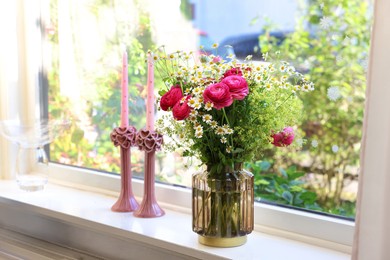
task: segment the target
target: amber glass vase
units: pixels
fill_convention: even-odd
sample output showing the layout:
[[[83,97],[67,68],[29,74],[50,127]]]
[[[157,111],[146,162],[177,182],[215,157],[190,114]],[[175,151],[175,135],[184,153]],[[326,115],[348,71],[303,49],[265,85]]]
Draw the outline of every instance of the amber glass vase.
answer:
[[[192,180],[192,221],[193,231],[199,235],[199,242],[208,246],[223,247],[230,247],[239,246],[245,243],[247,239],[247,234],[252,233],[254,222],[254,207],[253,174],[243,169],[241,165],[236,165],[234,168],[230,167],[225,167],[224,172],[219,174],[211,174],[208,170],[193,175]]]

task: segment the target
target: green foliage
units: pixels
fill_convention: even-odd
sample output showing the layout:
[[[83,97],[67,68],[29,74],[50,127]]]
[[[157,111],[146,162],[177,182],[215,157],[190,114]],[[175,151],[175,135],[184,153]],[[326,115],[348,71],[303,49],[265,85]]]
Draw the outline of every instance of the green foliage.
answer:
[[[139,19],[132,34],[123,26],[119,23],[113,27],[114,33],[107,31],[105,26],[101,28],[106,39],[101,59],[95,66],[95,70],[87,71],[77,64],[82,64],[83,55],[75,55],[77,60],[75,65],[78,75],[83,75],[83,79],[88,83],[88,87],[91,91],[80,100],[84,113],[74,109],[75,101],[63,96],[60,90],[59,73],[59,47],[58,36],[58,11],[57,1],[50,1],[51,23],[55,29],[48,39],[53,55],[51,67],[48,73],[49,87],[49,115],[53,118],[64,117],[73,120],[68,135],[54,141],[50,148],[51,160],[77,166],[88,167],[111,172],[119,172],[119,151],[112,143],[109,136],[113,128],[119,126],[121,105],[121,90],[120,86],[121,78],[121,68],[111,65],[114,59],[121,60],[122,51],[121,44],[126,44],[128,55],[128,68],[130,124],[139,129],[145,125],[145,97],[146,73],[145,52],[155,47],[151,37],[151,30],[149,14],[144,11],[141,4],[139,8]],[[99,19],[107,19],[106,15],[116,8],[123,8],[120,3],[103,0],[95,0],[85,7],[87,11],[94,15],[98,26]],[[72,37],[75,54],[81,53],[80,39],[84,35],[78,34],[79,30],[74,28]],[[142,168],[136,161],[141,160],[136,152],[132,157],[133,163],[133,170],[137,173],[142,172]],[[78,25],[80,17],[70,16],[72,26]],[[91,138],[91,132],[96,136]]]
[[[322,185],[311,187],[318,190],[320,204],[337,208],[343,203],[342,194],[346,178],[354,178],[358,168],[366,82],[366,74],[365,67],[367,63],[370,39],[371,11],[368,1],[352,0],[328,0],[326,1],[309,1],[306,16],[302,17],[294,32],[290,34],[284,42],[278,45],[274,44],[276,40],[266,34],[260,37],[262,51],[274,52],[279,51],[282,59],[290,61],[308,77],[316,85],[316,90],[302,98],[305,113],[300,127],[308,141],[303,146],[303,151],[299,154],[275,155],[277,161],[283,161],[284,165],[297,164],[299,169],[322,176]],[[332,101],[328,96],[329,87],[337,87],[340,92],[340,97]],[[318,147],[310,146],[313,140],[318,141]],[[337,144],[338,151],[331,149]],[[334,180],[338,184],[334,186],[331,185]]]
[[[266,161],[258,161],[253,163],[246,163],[245,167],[254,174],[255,194],[255,198],[275,203],[282,204],[315,210],[323,210],[317,203],[317,194],[304,188],[305,182],[302,178],[305,174],[305,173],[297,171],[296,167],[292,166],[286,169],[287,170],[281,168],[278,174],[269,172],[272,164]]]

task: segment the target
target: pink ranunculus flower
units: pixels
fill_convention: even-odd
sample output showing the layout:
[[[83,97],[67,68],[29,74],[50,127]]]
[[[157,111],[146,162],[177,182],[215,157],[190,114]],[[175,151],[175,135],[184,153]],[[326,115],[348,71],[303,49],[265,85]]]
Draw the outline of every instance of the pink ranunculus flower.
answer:
[[[224,73],[223,78],[225,78],[229,76],[236,75],[241,76],[243,75],[241,69],[237,67],[235,68],[231,68],[233,69],[228,70]]]
[[[187,118],[189,116],[192,109],[188,104],[188,99],[192,97],[189,96],[188,95],[184,101],[179,101],[174,105],[172,110],[173,116],[176,120],[183,120]]]
[[[225,107],[229,107],[233,102],[233,98],[231,94],[230,93],[229,86],[223,83],[219,82],[219,83],[212,84],[210,85],[204,90],[203,97],[205,103],[210,102],[212,103],[214,108],[218,110]]]
[[[241,76],[234,75],[226,77],[221,81],[221,82],[227,85],[228,85],[231,94],[234,99],[238,100],[242,100],[248,95],[249,91],[248,84],[246,80]]]
[[[160,106],[162,110],[166,111],[171,108],[173,108],[175,104],[179,101],[180,101],[183,96],[183,94],[180,86],[178,85],[174,85],[176,86],[172,86],[170,90],[162,96],[160,102]]]
[[[280,132],[276,133],[272,135],[273,140],[272,144],[279,147],[283,147],[288,146],[293,142],[295,135],[294,136],[294,131],[292,127],[286,127]]]

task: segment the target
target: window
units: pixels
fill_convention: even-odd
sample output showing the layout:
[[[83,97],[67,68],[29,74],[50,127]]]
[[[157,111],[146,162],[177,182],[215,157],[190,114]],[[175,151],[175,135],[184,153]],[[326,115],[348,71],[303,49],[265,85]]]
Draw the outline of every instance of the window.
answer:
[[[119,173],[119,153],[109,140],[108,135],[114,126],[119,124],[120,96],[120,51],[125,45],[129,52],[129,83],[131,102],[130,122],[138,128],[145,126],[144,118],[146,73],[143,53],[162,44],[169,46],[169,50],[186,49],[209,53],[208,46],[215,42],[232,46],[237,58],[243,58],[252,51],[255,59],[262,60],[260,49],[271,54],[279,50],[282,55],[304,73],[309,73],[309,68],[314,68],[317,79],[323,81],[317,86],[321,94],[310,101],[330,110],[318,121],[319,111],[304,117],[303,140],[301,152],[290,149],[285,153],[271,151],[260,165],[263,172],[279,172],[279,166],[287,170],[289,166],[296,165],[307,174],[304,185],[295,180],[286,188],[297,193],[303,190],[322,189],[325,202],[334,203],[333,197],[340,199],[340,194],[345,195],[346,172],[351,173],[351,177],[356,178],[364,96],[364,71],[368,49],[369,7],[358,1],[323,4],[311,1],[311,7],[302,9],[299,5],[290,1],[281,1],[272,4],[258,1],[248,1],[248,6],[243,4],[234,8],[200,1],[168,1],[164,3],[150,1],[141,5],[135,2],[105,1],[42,1],[42,27],[46,40],[43,52],[49,97],[48,107],[43,109],[50,117],[68,117],[73,119],[73,124],[69,135],[61,137],[50,146],[50,155],[56,169],[54,175],[62,171],[65,177],[82,180],[91,172],[94,177],[87,182],[115,190],[115,181],[107,181],[106,176],[97,172],[62,166],[70,165],[107,172]],[[169,168],[183,169],[184,161],[177,157],[161,153],[158,163],[160,181],[181,185],[189,183],[190,174],[187,170],[177,171]],[[342,20],[335,17],[350,17],[354,10],[361,10],[360,16],[354,14],[359,30],[347,23],[344,32],[332,31]],[[132,153],[133,173],[136,177],[142,177],[143,156],[134,149]],[[311,23],[304,22],[302,30],[293,32],[300,23],[294,20],[298,12],[309,16]],[[248,13],[240,18],[232,19],[225,13],[232,10],[237,11],[246,8],[254,13]],[[261,218],[257,223],[266,223],[270,226],[283,228],[279,223],[273,222],[273,217],[257,216]],[[333,168],[332,162],[341,163],[333,158],[354,158],[351,162]],[[283,208],[276,214],[291,219],[292,211]],[[353,211],[343,213],[342,208],[332,206],[335,210],[330,213],[353,216]],[[320,50],[316,43],[329,44],[321,55],[315,55]],[[352,137],[347,143],[331,142],[343,136]],[[178,205],[185,205],[188,194],[185,190]],[[258,180],[278,183],[267,174]],[[158,190],[168,189],[174,192],[182,192],[173,187],[157,186]],[[262,204],[262,210],[271,212],[275,207]],[[325,142],[321,135],[326,127],[329,134]],[[310,51],[305,56],[297,51],[305,47]],[[357,76],[353,78],[340,78],[339,74]],[[319,60],[327,61],[325,68],[318,64]],[[353,201],[355,189],[348,186],[353,191],[348,199]],[[269,15],[269,23],[264,22],[264,13]],[[285,203],[282,191],[278,201]],[[333,67],[342,68],[336,72],[328,70]],[[357,113],[354,117],[349,117],[351,110]],[[312,159],[324,156],[318,163]],[[308,213],[307,218],[314,219],[322,217],[314,217]],[[325,238],[331,240],[331,235],[325,233]],[[324,171],[318,175],[313,169]],[[82,176],[71,173],[81,171]],[[274,22],[279,24],[279,28],[273,27]],[[250,39],[242,43],[237,40]],[[342,152],[350,148],[349,154]],[[301,219],[302,226],[308,224]],[[331,76],[333,81],[326,82]],[[351,230],[352,224],[345,229]],[[290,174],[286,171],[278,174]],[[269,41],[276,44],[267,45]],[[263,14],[256,11],[264,10]],[[353,179],[352,186],[357,182]]]
[[[303,5],[289,1],[270,3],[259,1],[249,1],[234,7],[208,2],[184,1],[152,2],[141,5],[134,1],[114,2],[47,1],[44,11],[44,30],[47,44],[43,54],[46,65],[49,92],[48,113],[50,117],[65,117],[74,119],[70,134],[55,141],[50,150],[51,161],[115,173],[119,172],[119,153],[109,140],[110,130],[119,124],[120,106],[120,54],[124,45],[129,53],[130,123],[138,129],[145,126],[145,52],[164,45],[168,53],[181,49],[205,53],[216,52],[210,46],[217,41],[221,46],[219,55],[235,54],[238,59],[244,59],[251,54],[254,60],[263,61],[265,54],[272,56],[279,52],[277,59],[288,60],[315,83],[317,90],[303,100],[304,108],[302,123],[297,128],[302,136],[294,141],[301,148],[269,149],[262,162],[251,162],[248,166],[256,174],[258,195],[264,200],[353,218],[356,195],[359,150],[364,101],[365,77],[369,47],[370,5],[361,1],[334,1],[327,3],[310,1]],[[160,182],[190,186],[190,174],[183,159],[175,155],[160,153],[157,160],[157,177]],[[136,149],[132,151],[133,175],[142,179],[143,156]],[[297,17],[303,17],[301,22]]]

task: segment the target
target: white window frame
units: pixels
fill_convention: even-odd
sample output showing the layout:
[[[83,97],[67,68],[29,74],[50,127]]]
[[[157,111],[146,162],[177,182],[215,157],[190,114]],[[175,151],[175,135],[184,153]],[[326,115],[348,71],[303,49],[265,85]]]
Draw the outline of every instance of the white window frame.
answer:
[[[318,214],[259,203],[255,203],[255,229],[261,231],[331,248],[346,252],[351,252],[355,222]],[[20,67],[19,78],[23,78],[25,82],[18,84],[18,93],[30,93],[30,95],[20,95],[25,98],[17,99],[11,103],[1,101],[10,96],[6,81],[0,83],[0,120],[7,117],[11,112],[16,111],[26,118],[35,117],[37,94],[37,80],[39,67],[37,63],[31,62],[37,54],[30,42],[39,41],[38,35],[29,34],[32,17],[23,16],[24,11],[32,7],[37,1],[28,1],[18,0],[17,5],[21,12],[19,19],[18,34],[30,44],[22,44],[18,47],[19,63],[25,65]],[[119,176],[101,173],[93,170],[67,166],[54,163],[49,163],[50,181],[71,187],[93,190],[110,195],[117,196],[120,188],[120,181]],[[156,194],[158,201],[169,204],[174,209],[189,213],[191,209],[191,189],[160,184],[156,184]],[[7,160],[0,160],[0,174],[10,172],[13,164],[11,160],[15,158],[15,149],[6,141],[0,139],[0,156]],[[143,180],[133,179],[133,188],[135,196],[142,197],[143,187]],[[4,80],[2,66],[0,61],[0,79]],[[7,180],[14,177],[9,175],[0,177]],[[386,46],[376,46],[376,48],[383,48]],[[370,161],[365,164],[375,163]]]

